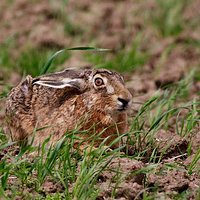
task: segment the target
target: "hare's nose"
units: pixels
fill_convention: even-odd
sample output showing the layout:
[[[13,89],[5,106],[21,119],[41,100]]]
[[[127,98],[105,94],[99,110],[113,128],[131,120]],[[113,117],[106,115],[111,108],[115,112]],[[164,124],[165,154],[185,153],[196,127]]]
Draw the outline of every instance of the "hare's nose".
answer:
[[[118,97],[118,102],[119,100],[122,104],[123,108],[126,108],[127,107],[130,100],[123,99]]]

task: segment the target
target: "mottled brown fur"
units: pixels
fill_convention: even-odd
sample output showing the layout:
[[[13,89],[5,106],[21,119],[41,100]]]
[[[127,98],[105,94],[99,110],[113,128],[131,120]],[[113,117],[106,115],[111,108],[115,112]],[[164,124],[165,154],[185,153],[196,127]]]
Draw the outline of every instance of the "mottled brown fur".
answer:
[[[51,140],[53,143],[59,140],[66,132],[74,129],[85,130],[89,130],[87,135],[79,134],[81,138],[89,137],[92,134],[97,134],[103,131],[101,137],[104,138],[109,137],[107,143],[108,143],[115,139],[118,135],[127,132],[127,120],[126,107],[118,98],[122,99],[122,101],[130,102],[132,97],[128,90],[125,88],[123,80],[121,76],[115,72],[102,69],[99,70],[65,70],[65,71],[34,78],[27,76],[26,79],[13,89],[11,91],[6,104],[6,115],[8,124],[10,131],[10,138],[14,141],[18,141],[31,138],[35,131],[34,145],[38,145],[51,135],[52,135]],[[95,81],[99,78],[104,81],[101,86],[97,86]],[[35,132],[36,129],[40,129],[44,127],[47,127],[39,131]],[[100,142],[96,142],[97,147]]]

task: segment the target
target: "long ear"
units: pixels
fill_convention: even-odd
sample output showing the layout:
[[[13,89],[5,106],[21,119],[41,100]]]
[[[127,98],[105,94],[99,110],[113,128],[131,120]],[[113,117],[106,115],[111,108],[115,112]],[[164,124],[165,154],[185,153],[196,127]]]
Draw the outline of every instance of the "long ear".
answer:
[[[48,78],[48,79],[44,77],[42,78],[40,78],[33,80],[32,84],[35,85],[35,84],[49,87],[54,88],[58,88],[56,89],[60,88],[60,89],[68,87],[77,89],[78,90],[82,91],[85,87],[85,81],[83,79],[79,78],[74,78],[76,79],[70,78],[60,78],[60,80]]]
[[[69,69],[67,69],[63,71],[50,74],[48,74],[38,77],[34,78],[32,82],[33,85],[37,84],[38,85],[42,85],[48,87],[54,88],[58,88],[62,89],[63,88],[68,88],[66,87],[73,89],[73,88],[80,91],[83,91],[86,87],[87,86],[86,81],[87,79],[85,74],[85,70]]]

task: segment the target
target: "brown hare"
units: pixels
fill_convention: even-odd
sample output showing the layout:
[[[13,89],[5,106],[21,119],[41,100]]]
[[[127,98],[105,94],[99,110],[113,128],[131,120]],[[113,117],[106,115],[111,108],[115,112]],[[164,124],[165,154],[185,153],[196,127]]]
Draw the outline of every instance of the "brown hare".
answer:
[[[66,70],[33,78],[28,75],[24,81],[11,90],[6,103],[6,117],[9,129],[9,135],[12,141],[29,141],[34,136],[34,145],[40,144],[51,135],[51,142],[53,143],[59,140],[66,132],[77,128],[80,130],[88,130],[88,135],[77,134],[82,138],[103,132],[101,136],[104,140],[108,136],[108,144],[117,137],[119,133],[122,134],[127,131],[127,115],[126,111],[131,101],[132,96],[125,86],[122,76],[115,72],[104,69],[85,69],[83,70],[67,69]]]

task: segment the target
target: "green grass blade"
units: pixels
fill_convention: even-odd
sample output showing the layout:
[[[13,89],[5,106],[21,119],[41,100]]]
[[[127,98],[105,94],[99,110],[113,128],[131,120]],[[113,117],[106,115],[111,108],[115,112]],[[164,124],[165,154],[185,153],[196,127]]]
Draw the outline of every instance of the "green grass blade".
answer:
[[[106,49],[91,47],[74,47],[72,48],[67,48],[60,50],[53,54],[42,68],[41,73],[40,71],[40,75],[45,74],[47,72],[51,65],[54,59],[59,55],[65,51],[71,51],[75,50],[88,51],[88,50],[91,51],[109,51],[112,49]]]

